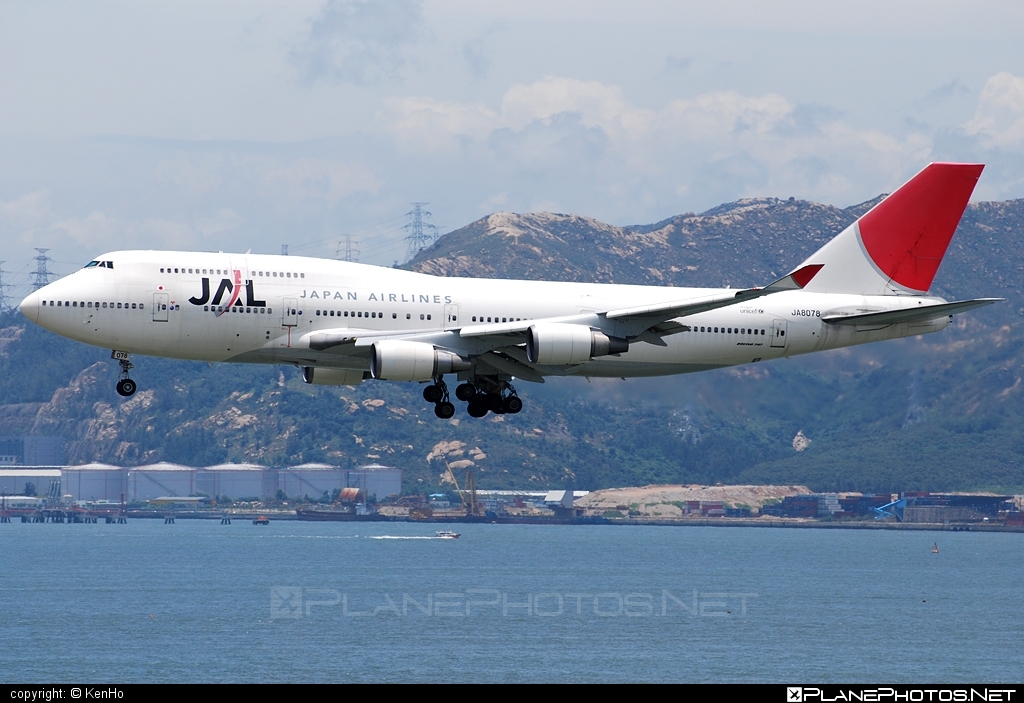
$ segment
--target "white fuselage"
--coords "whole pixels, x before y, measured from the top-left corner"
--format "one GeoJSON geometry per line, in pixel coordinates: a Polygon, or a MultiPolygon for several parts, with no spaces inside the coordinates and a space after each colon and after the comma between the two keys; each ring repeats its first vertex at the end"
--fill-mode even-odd
{"type": "MultiPolygon", "coordinates": [[[[97,257],[113,267],[90,266],[42,288],[24,300],[21,311],[32,321],[60,335],[100,347],[146,355],[208,361],[292,364],[302,366],[369,369],[366,351],[350,347],[316,351],[310,348],[311,333],[350,330],[353,336],[436,332],[440,334],[476,325],[566,317],[632,306],[670,302],[724,292],[712,289],[436,277],[413,272],[331,260],[284,256],[142,251],[124,251],[97,257]]],[[[663,375],[703,370],[936,331],[948,325],[948,315],[918,322],[868,326],[834,326],[821,321],[828,313],[898,309],[942,299],[916,296],[871,296],[819,293],[788,291],[677,320],[690,328],[664,337],[664,346],[639,340],[623,354],[600,357],[561,372],[568,375],[622,377],[663,375]]]]}

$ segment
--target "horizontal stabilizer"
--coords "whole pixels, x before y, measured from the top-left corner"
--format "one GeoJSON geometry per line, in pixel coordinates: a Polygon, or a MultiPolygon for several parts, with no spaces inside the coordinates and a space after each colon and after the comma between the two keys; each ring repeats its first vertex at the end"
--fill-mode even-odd
{"type": "Polygon", "coordinates": [[[888,311],[863,313],[847,315],[836,315],[826,316],[822,318],[825,323],[837,325],[895,324],[905,322],[930,319],[964,312],[1004,300],[1003,298],[986,298],[982,299],[959,301],[950,303],[927,305],[888,311]]]}

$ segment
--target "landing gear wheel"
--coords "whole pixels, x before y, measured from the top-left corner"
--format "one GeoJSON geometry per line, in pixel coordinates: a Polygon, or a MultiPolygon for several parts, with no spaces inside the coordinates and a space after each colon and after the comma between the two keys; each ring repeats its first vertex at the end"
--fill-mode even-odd
{"type": "Polygon", "coordinates": [[[485,402],[480,399],[475,398],[470,401],[467,407],[467,412],[471,417],[478,418],[484,417],[488,413],[488,408],[485,402]]]}
{"type": "Polygon", "coordinates": [[[120,368],[120,379],[116,385],[116,389],[119,395],[126,397],[132,396],[137,391],[137,384],[129,378],[129,372],[134,366],[131,362],[128,353],[115,350],[112,354],[113,358],[117,358],[120,368]]]}
{"type": "Polygon", "coordinates": [[[443,388],[437,385],[428,385],[423,390],[423,398],[428,402],[437,404],[443,400],[445,394],[443,388]]]}
{"type": "Polygon", "coordinates": [[[503,400],[500,393],[492,393],[485,396],[485,401],[489,410],[497,414],[504,414],[504,407],[503,400]]]}
{"type": "Polygon", "coordinates": [[[503,404],[504,412],[512,414],[519,413],[523,407],[523,401],[517,396],[509,396],[504,399],[503,404]]]}
{"type": "Polygon", "coordinates": [[[477,393],[476,387],[469,383],[464,383],[456,387],[455,396],[461,401],[471,401],[477,393]]]}
{"type": "Polygon", "coordinates": [[[454,405],[447,401],[443,401],[436,404],[434,410],[436,416],[441,419],[449,419],[453,417],[456,410],[454,405]]]}
{"type": "Polygon", "coordinates": [[[137,391],[137,384],[131,379],[121,379],[116,385],[116,389],[119,395],[126,397],[132,396],[137,391]]]}

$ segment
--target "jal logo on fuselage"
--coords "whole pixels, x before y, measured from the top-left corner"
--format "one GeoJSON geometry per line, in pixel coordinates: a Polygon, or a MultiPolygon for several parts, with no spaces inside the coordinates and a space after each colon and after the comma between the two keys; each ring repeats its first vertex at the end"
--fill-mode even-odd
{"type": "Polygon", "coordinates": [[[243,285],[240,270],[233,270],[233,279],[222,278],[212,300],[210,296],[211,289],[210,280],[207,276],[201,279],[202,290],[200,296],[188,298],[190,303],[197,306],[208,305],[218,306],[223,304],[225,311],[236,305],[242,305],[240,299],[243,288],[246,294],[246,301],[244,305],[250,307],[266,307],[266,301],[255,299],[253,280],[246,280],[243,285]]]}

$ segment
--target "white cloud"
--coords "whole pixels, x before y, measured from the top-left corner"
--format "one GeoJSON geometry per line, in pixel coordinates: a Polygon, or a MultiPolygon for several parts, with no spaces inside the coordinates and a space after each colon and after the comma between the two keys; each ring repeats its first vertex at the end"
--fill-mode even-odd
{"type": "Polygon", "coordinates": [[[485,202],[490,193],[503,192],[513,207],[543,200],[562,204],[562,208],[608,217],[608,208],[629,208],[637,218],[637,203],[664,213],[679,209],[671,204],[682,198],[703,208],[748,195],[793,195],[849,204],[895,186],[926,163],[933,147],[930,136],[914,132],[901,136],[848,124],[838,112],[824,107],[802,107],[775,93],[753,96],[734,91],[712,91],[689,99],[675,99],[655,109],[632,105],[617,85],[550,76],[529,84],[514,84],[504,93],[496,110],[482,104],[407,97],[390,101],[391,118],[382,128],[413,150],[444,159],[468,159],[473,168],[497,178],[496,187],[480,196],[485,202]],[[865,192],[864,182],[876,183],[865,192]]]}
{"type": "Polygon", "coordinates": [[[964,125],[964,132],[968,135],[979,137],[984,148],[1017,149],[1024,145],[1024,79],[1007,72],[1000,72],[987,80],[982,90],[974,118],[964,125]]]}
{"type": "Polygon", "coordinates": [[[521,129],[536,119],[548,123],[553,116],[566,113],[579,114],[584,125],[591,126],[601,126],[606,129],[612,128],[639,112],[628,105],[619,87],[598,82],[548,76],[542,80],[531,84],[517,84],[508,89],[502,98],[501,111],[503,124],[513,129],[521,129]]]}
{"type": "Polygon", "coordinates": [[[480,104],[463,104],[438,100],[427,97],[391,98],[385,102],[393,117],[384,128],[396,137],[402,146],[417,151],[432,152],[442,148],[457,146],[463,138],[484,139],[500,122],[498,113],[480,104]]]}
{"type": "Polygon", "coordinates": [[[95,246],[96,242],[107,241],[118,238],[122,231],[122,226],[115,218],[105,211],[94,211],[81,218],[74,217],[58,219],[50,227],[50,231],[65,232],[72,241],[80,245],[89,246],[95,246]]]}
{"type": "Polygon", "coordinates": [[[7,231],[21,231],[46,225],[50,218],[50,189],[41,189],[21,196],[10,201],[0,201],[0,225],[7,231]]]}
{"type": "Polygon", "coordinates": [[[303,42],[293,49],[291,59],[309,81],[328,78],[341,82],[367,84],[396,77],[409,58],[407,48],[419,41],[422,30],[421,3],[414,0],[329,0],[319,15],[311,24],[308,35],[303,42]]]}

